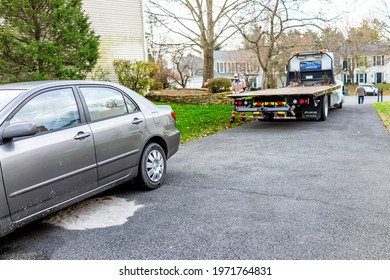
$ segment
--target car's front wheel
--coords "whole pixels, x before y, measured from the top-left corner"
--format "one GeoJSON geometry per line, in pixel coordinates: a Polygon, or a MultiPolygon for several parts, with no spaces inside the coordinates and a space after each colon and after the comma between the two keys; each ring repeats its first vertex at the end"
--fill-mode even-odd
{"type": "Polygon", "coordinates": [[[149,143],[145,148],[141,157],[139,167],[139,171],[137,179],[138,183],[147,189],[155,189],[161,186],[161,185],[166,173],[166,156],[161,146],[156,143],[149,143]]]}

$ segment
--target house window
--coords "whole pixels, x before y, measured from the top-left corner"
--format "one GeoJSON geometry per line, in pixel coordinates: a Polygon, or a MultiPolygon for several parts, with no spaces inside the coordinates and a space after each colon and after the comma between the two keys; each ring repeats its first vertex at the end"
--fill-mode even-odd
{"type": "Polygon", "coordinates": [[[374,66],[383,66],[384,64],[384,55],[379,55],[381,56],[374,56],[374,66]]]}
{"type": "Polygon", "coordinates": [[[356,74],[356,82],[359,83],[366,83],[367,79],[367,74],[365,73],[359,73],[361,74],[356,74]]]}
{"type": "Polygon", "coordinates": [[[358,67],[366,67],[367,65],[367,57],[359,57],[358,60],[358,67]]]}
{"type": "Polygon", "coordinates": [[[379,84],[383,83],[384,73],[378,72],[379,73],[375,73],[375,82],[379,84]]]}
{"type": "Polygon", "coordinates": [[[257,80],[255,79],[252,83],[251,87],[253,88],[257,88],[257,80]]]}
{"type": "Polygon", "coordinates": [[[223,63],[219,63],[219,73],[224,73],[224,64],[223,63]]]}
{"type": "Polygon", "coordinates": [[[220,73],[225,73],[226,63],[217,63],[217,72],[220,73]]]}
{"type": "Polygon", "coordinates": [[[343,81],[345,84],[348,83],[352,83],[352,78],[347,74],[343,75],[344,78],[343,81]]]}

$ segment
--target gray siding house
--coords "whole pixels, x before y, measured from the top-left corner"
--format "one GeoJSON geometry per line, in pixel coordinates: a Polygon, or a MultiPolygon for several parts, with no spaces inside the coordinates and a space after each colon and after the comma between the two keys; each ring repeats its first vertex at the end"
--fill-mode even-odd
{"type": "Polygon", "coordinates": [[[261,86],[262,76],[262,71],[258,63],[256,58],[250,51],[244,50],[236,50],[232,51],[214,51],[214,77],[225,77],[233,79],[234,73],[238,73],[241,77],[241,78],[245,78],[246,82],[250,84],[252,88],[257,88],[261,86]]]}
{"type": "Polygon", "coordinates": [[[91,22],[91,26],[100,37],[100,58],[97,63],[103,70],[109,72],[108,78],[112,81],[118,81],[112,64],[115,59],[138,60],[147,61],[147,51],[144,28],[144,21],[143,0],[117,0],[113,1],[107,0],[83,0],[83,7],[91,22]]]}
{"type": "MultiPolygon", "coordinates": [[[[253,89],[261,87],[262,75],[262,71],[256,59],[250,51],[242,50],[231,50],[227,51],[214,51],[214,78],[223,77],[233,80],[234,73],[238,73],[240,75],[241,79],[245,79],[246,83],[253,89]]],[[[203,77],[198,74],[191,77],[188,82],[187,85],[188,88],[201,88],[202,86],[203,77]]]]}

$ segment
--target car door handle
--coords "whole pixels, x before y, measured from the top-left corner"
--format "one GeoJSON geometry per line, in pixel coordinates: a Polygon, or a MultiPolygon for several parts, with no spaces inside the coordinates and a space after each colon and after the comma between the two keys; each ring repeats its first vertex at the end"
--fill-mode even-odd
{"type": "Polygon", "coordinates": [[[84,133],[86,132],[78,132],[78,134],[73,138],[76,140],[81,140],[86,138],[88,137],[92,135],[88,132],[84,133]]]}
{"type": "Polygon", "coordinates": [[[142,120],[144,119],[141,119],[135,118],[132,122],[132,124],[138,124],[144,121],[142,120]]]}

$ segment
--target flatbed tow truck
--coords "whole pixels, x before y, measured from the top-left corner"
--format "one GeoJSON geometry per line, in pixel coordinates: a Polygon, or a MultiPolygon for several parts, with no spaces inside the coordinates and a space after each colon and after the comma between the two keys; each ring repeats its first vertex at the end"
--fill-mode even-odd
{"type": "Polygon", "coordinates": [[[334,62],[333,54],[323,50],[318,51],[300,52],[293,53],[286,68],[286,87],[277,89],[271,89],[227,95],[233,99],[233,109],[238,112],[250,112],[254,118],[261,120],[286,119],[312,119],[326,121],[329,108],[336,108],[341,109],[344,101],[342,89],[343,85],[341,81],[336,81],[334,75],[334,62]]]}

